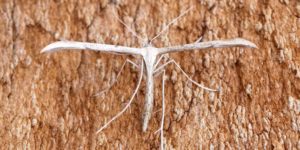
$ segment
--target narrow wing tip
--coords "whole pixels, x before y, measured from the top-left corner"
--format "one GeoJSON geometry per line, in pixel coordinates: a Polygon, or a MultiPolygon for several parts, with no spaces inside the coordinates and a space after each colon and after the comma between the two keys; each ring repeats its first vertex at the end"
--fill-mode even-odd
{"type": "Polygon", "coordinates": [[[47,53],[45,52],[50,51],[49,46],[48,44],[47,46],[43,48],[40,52],[41,53],[47,53]]]}
{"type": "Polygon", "coordinates": [[[40,53],[45,53],[54,51],[58,49],[58,48],[61,43],[61,41],[57,41],[59,42],[55,42],[48,45],[42,49],[40,53]]]}
{"type": "Polygon", "coordinates": [[[250,47],[248,48],[253,48],[257,49],[258,48],[257,45],[250,41],[242,38],[237,38],[236,40],[243,46],[250,47]]]}

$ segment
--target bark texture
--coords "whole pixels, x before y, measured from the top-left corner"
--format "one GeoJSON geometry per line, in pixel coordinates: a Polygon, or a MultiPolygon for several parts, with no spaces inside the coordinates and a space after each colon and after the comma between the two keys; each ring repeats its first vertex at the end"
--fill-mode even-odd
{"type": "Polygon", "coordinates": [[[85,41],[139,47],[142,42],[133,36],[114,16],[118,16],[140,36],[151,39],[171,20],[190,7],[195,8],[153,43],[158,47],[191,43],[203,36],[204,41],[240,37],[247,39],[257,44],[258,49],[229,48],[177,53],[170,54],[193,79],[210,87],[223,89],[221,93],[209,93],[192,85],[173,64],[167,68],[166,92],[165,140],[168,149],[190,149],[194,148],[213,149],[254,149],[300,149],[300,1],[296,0],[177,0],[88,0],[44,0],[0,0],[0,146],[5,149],[27,148],[36,149],[155,149],[159,148],[159,134],[153,134],[159,127],[161,115],[161,77],[155,78],[155,101],[153,113],[147,132],[143,134],[141,118],[144,104],[145,80],[132,105],[128,111],[99,134],[95,134],[96,130],[123,108],[133,92],[138,79],[139,70],[127,64],[115,85],[107,93],[95,95],[110,85],[116,78],[117,73],[125,59],[131,59],[139,63],[139,58],[133,56],[109,54],[89,51],[69,51],[46,54],[40,54],[41,49],[49,43],[59,40],[68,40],[85,41]]]}

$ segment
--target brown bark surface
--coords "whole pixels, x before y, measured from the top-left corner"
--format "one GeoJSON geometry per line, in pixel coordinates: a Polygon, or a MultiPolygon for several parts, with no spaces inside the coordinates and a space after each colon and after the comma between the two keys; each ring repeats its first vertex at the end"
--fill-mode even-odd
{"type": "Polygon", "coordinates": [[[174,65],[167,66],[167,77],[165,89],[166,110],[164,131],[165,135],[165,143],[168,149],[197,149],[201,148],[232,149],[300,149],[300,0],[179,0],[101,0],[52,0],[0,0],[0,144],[3,149],[23,149],[27,148],[36,149],[159,149],[159,134],[154,133],[159,127],[161,116],[161,76],[155,78],[155,103],[152,117],[146,134],[141,131],[142,124],[141,120],[143,109],[145,90],[145,81],[143,81],[140,89],[130,109],[99,134],[94,132],[124,107],[134,90],[139,77],[139,69],[126,65],[115,85],[103,94],[95,95],[110,85],[114,80],[124,61],[130,59],[138,63],[140,59],[135,56],[111,54],[87,51],[68,51],[46,54],[40,54],[41,49],[52,42],[59,40],[72,40],[140,47],[142,42],[136,38],[117,20],[116,15],[142,37],[151,39],[171,20],[190,7],[195,8],[169,28],[170,29],[154,42],[154,46],[161,47],[191,43],[203,36],[204,41],[241,37],[257,43],[258,49],[238,48],[214,49],[170,54],[194,80],[213,88],[221,87],[221,93],[210,93],[192,85],[174,65]]]}

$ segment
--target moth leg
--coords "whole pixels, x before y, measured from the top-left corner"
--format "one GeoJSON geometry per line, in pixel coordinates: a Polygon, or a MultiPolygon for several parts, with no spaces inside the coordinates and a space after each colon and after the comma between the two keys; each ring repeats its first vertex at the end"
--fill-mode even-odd
{"type": "Polygon", "coordinates": [[[162,54],[156,62],[154,66],[154,68],[156,68],[161,60],[164,58],[168,58],[164,53],[163,56],[162,54]]]}
{"type": "Polygon", "coordinates": [[[164,72],[165,72],[165,70],[161,70],[154,73],[154,78],[158,76],[164,72]]]}
{"type": "Polygon", "coordinates": [[[169,61],[157,68],[154,72],[155,73],[162,69],[168,65],[172,63],[181,70],[181,71],[184,75],[185,76],[187,77],[189,81],[190,81],[199,87],[205,89],[205,90],[215,92],[220,90],[210,88],[203,85],[199,83],[198,83],[192,79],[187,74],[174,59],[170,59],[170,61],[169,61]]]}
{"type": "Polygon", "coordinates": [[[163,55],[162,56],[161,55],[155,64],[154,67],[155,69],[156,67],[159,63],[163,57],[166,57],[163,55]]]}
{"type": "Polygon", "coordinates": [[[129,101],[123,109],[111,119],[106,123],[99,129],[96,132],[96,134],[100,133],[103,129],[107,127],[108,125],[119,117],[128,109],[132,102],[138,91],[142,80],[143,74],[143,70],[144,66],[143,61],[142,59],[141,64],[140,74],[137,85],[129,101]]]}
{"type": "Polygon", "coordinates": [[[201,35],[200,38],[199,38],[193,43],[198,43],[202,41],[203,37],[201,35]]]}
{"type": "Polygon", "coordinates": [[[160,146],[162,150],[164,150],[164,144],[163,129],[164,125],[165,109],[165,99],[164,94],[165,88],[164,90],[165,86],[164,87],[165,83],[165,70],[163,71],[162,80],[162,114],[161,123],[160,132],[161,146],[160,146]]]}
{"type": "Polygon", "coordinates": [[[121,73],[124,69],[126,64],[128,63],[132,65],[137,68],[139,68],[139,66],[135,63],[132,61],[128,59],[125,59],[127,60],[123,63],[121,68],[116,77],[116,78],[108,87],[101,91],[93,95],[96,97],[100,96],[104,93],[111,89],[113,85],[117,82],[117,80],[119,77],[121,73]]]}
{"type": "Polygon", "coordinates": [[[154,132],[154,134],[158,134],[156,133],[160,132],[160,137],[161,143],[160,143],[161,145],[160,146],[162,150],[164,150],[164,144],[163,146],[164,141],[163,132],[164,123],[165,111],[165,99],[164,94],[165,96],[164,92],[165,94],[165,72],[167,71],[163,70],[159,72],[155,75],[157,76],[161,74],[162,74],[162,110],[161,108],[162,113],[161,124],[159,129],[154,132]]]}

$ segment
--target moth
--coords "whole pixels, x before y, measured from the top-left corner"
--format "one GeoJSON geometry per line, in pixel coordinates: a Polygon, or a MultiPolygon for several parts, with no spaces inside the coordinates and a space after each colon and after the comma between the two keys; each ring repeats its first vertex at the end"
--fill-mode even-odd
{"type": "MultiPolygon", "coordinates": [[[[169,64],[174,63],[178,67],[179,67],[186,77],[196,85],[209,91],[219,91],[205,86],[196,82],[190,78],[188,76],[179,66],[174,60],[169,61],[159,67],[158,66],[159,63],[164,54],[175,52],[189,51],[196,50],[201,50],[211,48],[223,48],[234,47],[238,46],[241,47],[254,48],[258,48],[255,44],[245,39],[241,38],[237,38],[225,40],[218,40],[202,42],[198,40],[194,43],[182,45],[167,47],[158,48],[152,45],[152,41],[157,38],[157,37],[168,28],[164,28],[163,30],[150,41],[144,44],[139,48],[122,46],[105,44],[91,43],[87,42],[67,41],[59,41],[48,45],[42,49],[42,53],[58,51],[65,50],[88,50],[104,52],[113,53],[117,53],[134,55],[138,55],[143,58],[141,66],[141,75],[143,72],[143,67],[145,64],[146,74],[146,91],[142,126],[142,131],[145,132],[146,131],[152,114],[154,97],[153,95],[154,87],[154,74],[161,70],[169,64]]],[[[96,132],[98,133],[104,128],[112,121],[118,117],[126,110],[124,108],[122,111],[107,123],[100,129],[96,132]]],[[[171,22],[167,26],[167,27],[173,23],[179,18],[184,15],[188,11],[186,11],[171,22]]],[[[120,19],[119,21],[128,28],[120,19]]],[[[131,101],[133,97],[129,100],[131,101]]],[[[132,34],[136,35],[135,33],[132,34]]]]}
{"type": "MultiPolygon", "coordinates": [[[[144,109],[142,130],[145,132],[147,129],[149,121],[150,120],[153,107],[153,100],[154,81],[153,77],[154,73],[158,71],[157,69],[161,69],[162,67],[157,68],[156,64],[158,64],[158,56],[164,54],[174,52],[186,51],[197,50],[212,48],[221,48],[241,46],[251,48],[256,48],[255,44],[247,40],[240,38],[234,38],[236,39],[223,40],[219,40],[195,43],[170,47],[157,48],[149,44],[148,46],[139,48],[127,47],[115,45],[104,44],[90,43],[86,42],[64,41],[59,41],[51,44],[47,46],[41,51],[42,53],[49,52],[72,49],[73,50],[91,50],[96,51],[118,53],[125,54],[138,55],[142,56],[144,65],[146,66],[146,91],[144,109]]],[[[209,91],[216,91],[218,90],[211,89],[199,84],[199,86],[209,91]]],[[[169,63],[174,63],[173,61],[169,63]]],[[[168,63],[164,64],[164,66],[168,63]]]]}

